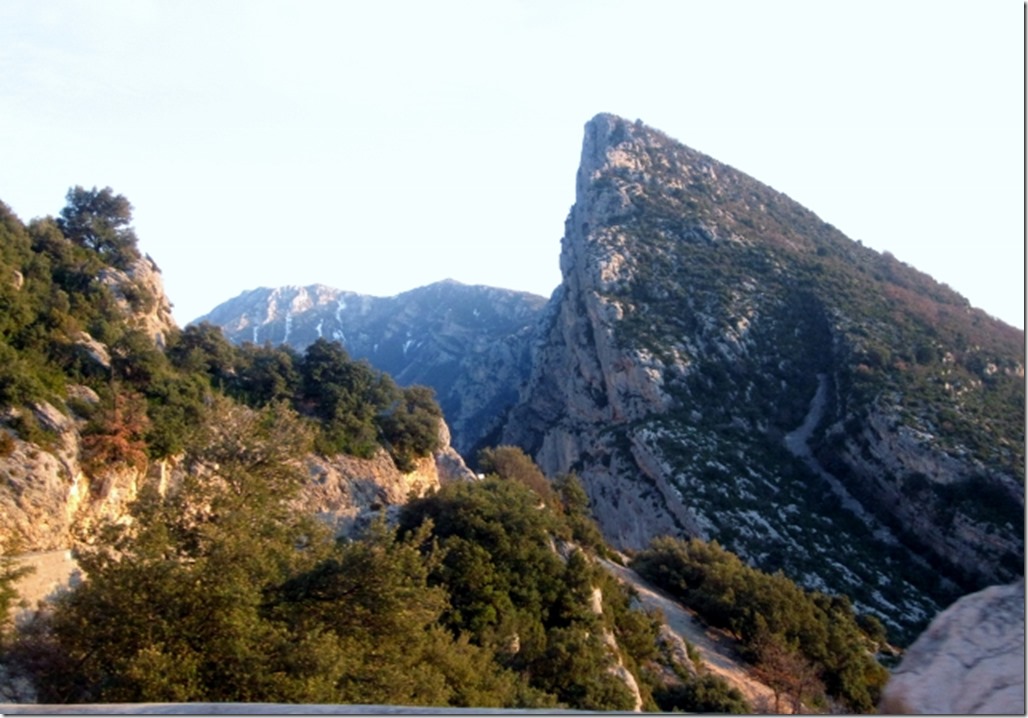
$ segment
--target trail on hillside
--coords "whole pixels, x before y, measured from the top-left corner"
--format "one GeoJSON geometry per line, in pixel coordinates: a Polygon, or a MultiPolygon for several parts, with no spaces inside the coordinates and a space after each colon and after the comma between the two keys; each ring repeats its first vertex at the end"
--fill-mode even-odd
{"type": "Polygon", "coordinates": [[[789,452],[802,461],[828,484],[843,506],[865,524],[876,538],[888,544],[896,546],[901,545],[893,533],[866,510],[863,505],[850,494],[839,479],[824,469],[811,451],[808,443],[815,429],[822,419],[827,401],[828,381],[827,375],[821,373],[817,375],[818,387],[802,424],[784,437],[784,443],[789,452]]]}
{"type": "Polygon", "coordinates": [[[721,677],[741,692],[755,712],[769,712],[769,707],[774,705],[774,695],[772,689],[753,678],[738,654],[736,641],[724,631],[703,625],[693,612],[644,579],[632,569],[601,559],[603,566],[621,581],[635,588],[640,603],[644,609],[659,609],[663,615],[665,622],[672,631],[695,648],[709,671],[721,677]]]}

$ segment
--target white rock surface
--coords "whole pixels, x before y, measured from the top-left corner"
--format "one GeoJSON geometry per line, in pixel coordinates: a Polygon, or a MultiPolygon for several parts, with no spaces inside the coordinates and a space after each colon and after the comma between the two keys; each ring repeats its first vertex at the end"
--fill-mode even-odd
{"type": "Polygon", "coordinates": [[[940,614],[910,648],[885,689],[880,708],[885,713],[967,714],[1025,714],[1025,587],[1023,579],[1013,584],[991,587],[962,598],[940,614]]]}

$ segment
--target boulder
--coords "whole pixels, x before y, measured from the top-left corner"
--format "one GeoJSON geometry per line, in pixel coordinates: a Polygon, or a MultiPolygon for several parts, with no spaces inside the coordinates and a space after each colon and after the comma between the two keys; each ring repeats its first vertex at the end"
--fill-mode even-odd
{"type": "Polygon", "coordinates": [[[909,649],[884,690],[880,708],[883,713],[982,714],[1025,714],[1025,587],[1023,578],[1016,583],[991,587],[963,597],[937,616],[926,630],[909,649]]]}

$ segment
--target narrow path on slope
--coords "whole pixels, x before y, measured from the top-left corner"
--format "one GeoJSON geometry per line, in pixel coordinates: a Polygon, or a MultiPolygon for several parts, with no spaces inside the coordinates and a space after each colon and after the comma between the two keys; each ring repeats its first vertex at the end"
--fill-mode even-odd
{"type": "Polygon", "coordinates": [[[901,545],[888,528],[883,525],[873,516],[847,491],[838,478],[826,471],[812,454],[808,442],[814,430],[822,419],[827,399],[828,383],[827,375],[817,374],[818,387],[802,424],[784,437],[785,447],[797,458],[803,461],[810,469],[827,482],[844,507],[864,523],[876,538],[890,545],[901,545]]]}
{"type": "Polygon", "coordinates": [[[645,580],[632,569],[601,559],[603,566],[621,581],[635,588],[641,605],[647,609],[660,609],[669,628],[696,649],[705,665],[710,672],[721,677],[741,692],[755,712],[768,712],[766,707],[774,704],[773,692],[769,687],[753,678],[740,658],[736,649],[736,641],[724,631],[702,625],[694,613],[645,580]]]}

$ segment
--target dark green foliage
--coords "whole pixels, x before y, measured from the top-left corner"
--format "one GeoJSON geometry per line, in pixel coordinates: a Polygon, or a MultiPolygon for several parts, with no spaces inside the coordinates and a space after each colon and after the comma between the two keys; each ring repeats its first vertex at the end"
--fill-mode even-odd
{"type": "Polygon", "coordinates": [[[440,435],[440,425],[442,414],[431,389],[423,386],[413,386],[397,390],[398,398],[376,417],[382,440],[400,471],[412,471],[415,458],[429,455],[441,446],[440,435]]]}
{"type": "Polygon", "coordinates": [[[704,674],[688,681],[664,687],[654,693],[654,698],[661,711],[668,712],[748,714],[753,712],[740,692],[718,677],[711,674],[704,674]]]}
{"type": "Polygon", "coordinates": [[[125,269],[135,260],[140,258],[136,237],[130,226],[132,218],[132,205],[121,195],[115,195],[109,186],[99,191],[95,186],[90,190],[77,186],[68,191],[66,198],[67,204],[57,221],[57,225],[68,239],[99,254],[115,267],[125,269]]]}
{"type": "Polygon", "coordinates": [[[418,386],[402,389],[387,375],[375,370],[365,361],[352,361],[340,343],[319,340],[309,346],[298,366],[299,389],[294,401],[301,412],[319,419],[321,428],[317,441],[318,451],[328,454],[341,452],[363,457],[370,457],[381,443],[387,448],[398,468],[410,472],[415,458],[427,455],[439,447],[439,422],[442,416],[430,389],[418,386]]]}
{"type": "Polygon", "coordinates": [[[291,503],[304,478],[293,460],[309,449],[310,438],[304,423],[279,404],[256,413],[217,400],[210,423],[187,455],[187,462],[203,470],[187,475],[178,490],[165,498],[150,490],[133,506],[133,524],[109,525],[104,540],[78,558],[89,580],[57,604],[52,616],[27,635],[14,652],[32,670],[44,701],[225,701],[399,703],[411,705],[502,705],[514,701],[516,678],[503,670],[479,671],[492,660],[489,652],[445,631],[437,622],[447,602],[443,590],[426,585],[433,558],[421,555],[424,531],[402,543],[382,524],[361,541],[336,545],[313,519],[296,512],[291,503]]]}
{"type": "Polygon", "coordinates": [[[505,479],[518,481],[533,491],[550,507],[555,507],[559,504],[557,495],[547,478],[527,454],[519,447],[504,445],[481,450],[477,457],[478,469],[481,473],[495,475],[505,479]]]}
{"type": "Polygon", "coordinates": [[[479,472],[519,482],[533,491],[548,507],[561,513],[574,541],[600,555],[604,555],[608,548],[591,514],[589,499],[578,477],[572,474],[562,476],[551,482],[520,446],[498,446],[481,450],[477,458],[479,472]]]}
{"type": "Polygon", "coordinates": [[[317,418],[323,424],[317,449],[324,454],[345,453],[369,458],[376,448],[378,436],[375,420],[379,407],[387,406],[396,393],[396,387],[390,379],[374,371],[367,362],[353,362],[339,343],[320,340],[308,347],[300,367],[301,386],[299,400],[301,410],[317,418]]]}
{"type": "Polygon", "coordinates": [[[226,389],[229,394],[249,405],[259,407],[275,401],[290,401],[298,395],[300,384],[300,375],[297,368],[302,358],[287,346],[273,347],[269,345],[259,346],[245,344],[238,350],[232,376],[227,381],[226,389]]]}
{"type": "Polygon", "coordinates": [[[431,557],[423,557],[418,548],[424,537],[424,532],[398,542],[394,532],[381,523],[373,526],[368,537],[339,545],[324,562],[284,583],[274,594],[275,615],[282,617],[293,635],[321,634],[336,641],[338,672],[333,691],[325,696],[333,702],[372,703],[398,703],[410,705],[498,706],[513,700],[514,676],[506,672],[479,670],[493,658],[486,650],[454,637],[437,623],[446,603],[446,592],[426,584],[431,557]]]}
{"type": "MultiPolygon", "coordinates": [[[[729,629],[741,639],[747,659],[757,663],[768,662],[762,651],[770,642],[814,664],[829,695],[839,698],[852,710],[864,712],[874,709],[888,673],[871,658],[884,637],[880,624],[869,626],[871,634],[862,631],[847,598],[806,592],[781,574],[769,575],[746,565],[735,555],[723,550],[715,543],[707,544],[694,538],[687,542],[668,538],[656,540],[632,562],[634,568],[693,608],[710,624],[729,629]]],[[[799,673],[798,669],[788,671],[792,675],[799,673]]]]}
{"type": "Polygon", "coordinates": [[[239,361],[237,349],[226,340],[219,328],[207,323],[196,325],[190,325],[176,335],[168,345],[166,352],[169,359],[178,369],[188,372],[203,374],[210,378],[213,385],[222,389],[232,382],[236,374],[236,365],[239,361]]]}
{"type": "Polygon", "coordinates": [[[579,478],[574,474],[568,474],[557,478],[553,485],[560,497],[567,523],[572,533],[572,537],[575,541],[600,555],[604,555],[608,552],[607,545],[599,528],[592,516],[589,498],[579,478]]]}
{"type": "Polygon", "coordinates": [[[480,483],[448,485],[435,494],[411,501],[402,508],[400,526],[410,532],[426,521],[432,522],[433,534],[447,554],[434,575],[436,579],[446,583],[453,598],[448,618],[456,631],[469,630],[483,643],[502,642],[508,636],[494,634],[525,613],[538,620],[552,605],[561,591],[564,564],[550,546],[551,536],[560,529],[552,512],[540,510],[538,496],[518,483],[496,479],[488,479],[480,483]]]}
{"type": "Polygon", "coordinates": [[[412,471],[416,459],[426,456],[439,448],[441,412],[430,389],[420,386],[401,388],[387,375],[374,369],[365,361],[353,361],[339,343],[320,340],[309,346],[302,356],[286,346],[231,345],[217,327],[205,323],[188,327],[169,343],[168,355],[174,365],[189,376],[204,376],[213,387],[250,406],[261,407],[276,401],[287,401],[299,412],[317,422],[316,450],[325,455],[344,453],[367,458],[381,447],[387,449],[400,471],[412,471]]]}
{"type": "MultiPolygon", "coordinates": [[[[447,588],[451,603],[442,620],[455,635],[467,635],[472,642],[494,652],[500,665],[528,676],[528,687],[566,706],[590,710],[626,710],[632,707],[632,696],[623,683],[610,675],[615,658],[602,637],[606,628],[618,639],[626,665],[638,665],[653,657],[656,626],[652,618],[629,609],[629,597],[621,585],[606,577],[582,551],[564,544],[570,552],[563,560],[553,545],[571,538],[571,530],[562,515],[548,508],[535,491],[516,478],[493,476],[480,482],[448,485],[434,494],[407,503],[400,514],[400,527],[409,533],[427,525],[442,558],[429,577],[434,584],[447,588]],[[590,608],[597,587],[604,597],[602,615],[590,608]]],[[[510,451],[499,450],[485,456],[487,461],[513,474],[535,475],[531,468],[510,451]]]]}

